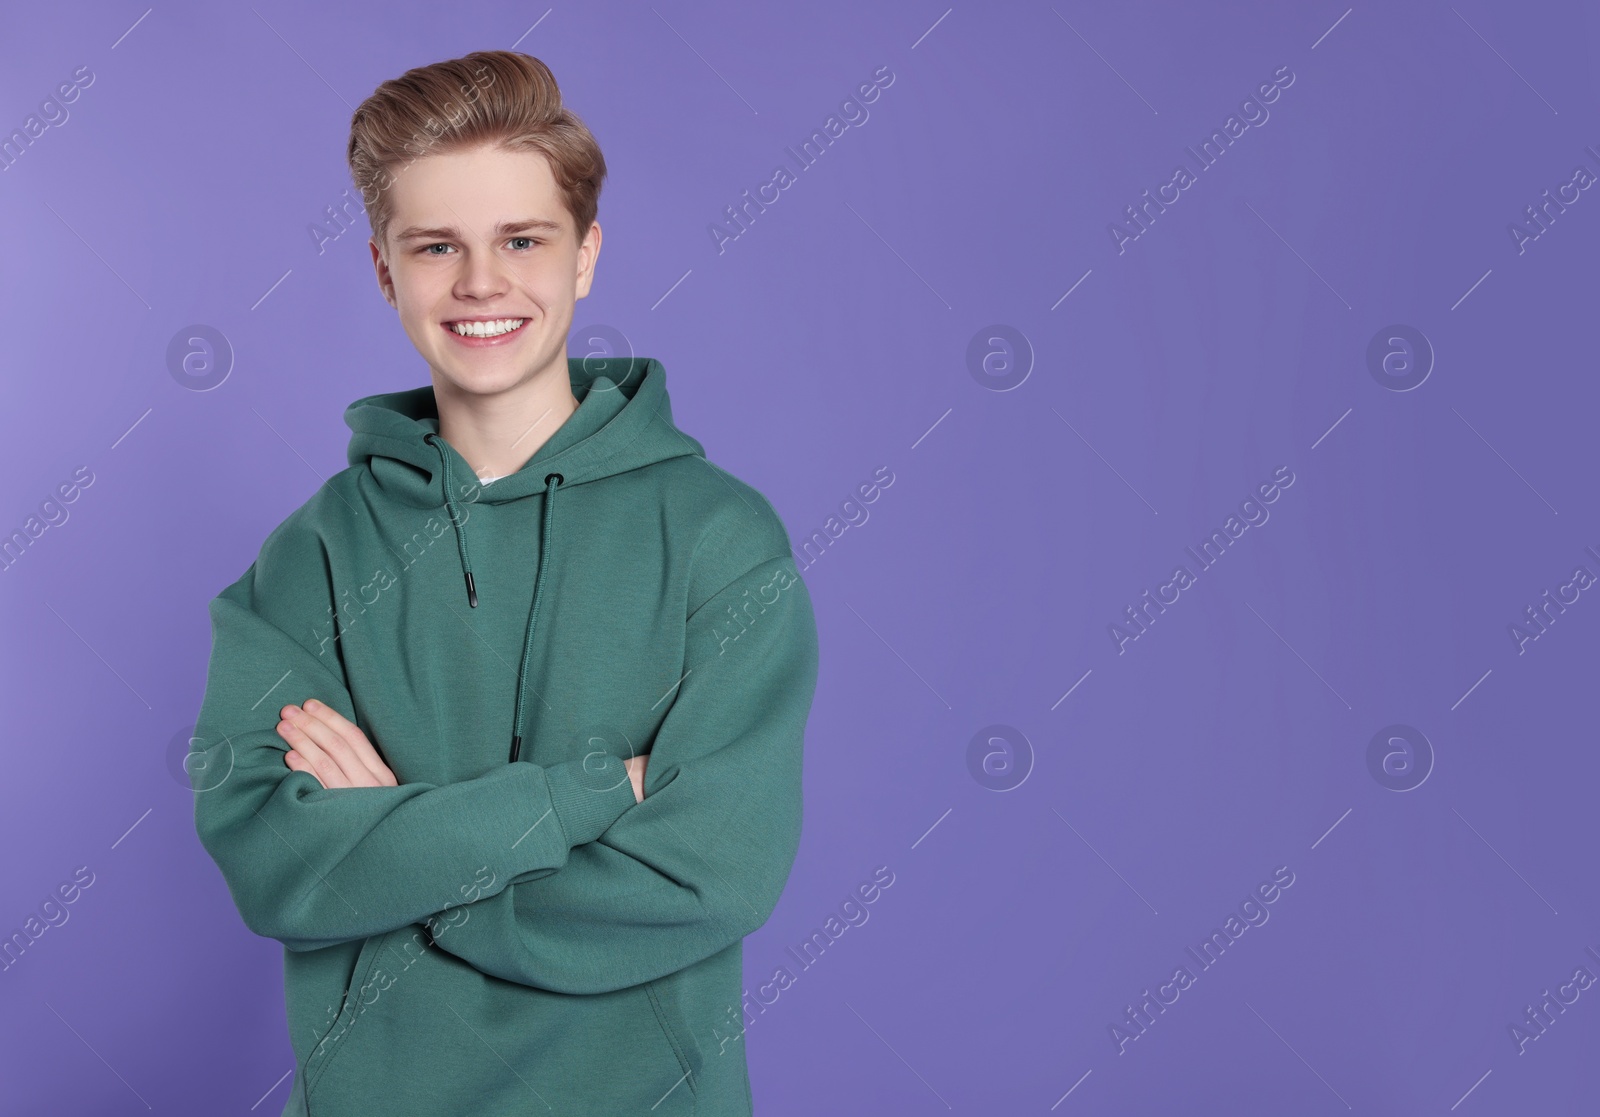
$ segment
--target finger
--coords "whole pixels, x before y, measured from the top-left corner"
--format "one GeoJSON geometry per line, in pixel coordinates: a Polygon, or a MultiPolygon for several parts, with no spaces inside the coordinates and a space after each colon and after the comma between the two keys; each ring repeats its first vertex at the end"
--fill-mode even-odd
{"type": "Polygon", "coordinates": [[[319,772],[317,763],[320,759],[325,766],[329,764],[315,744],[289,720],[290,708],[284,707],[280,712],[280,720],[275,727],[276,731],[289,747],[284,756],[284,763],[293,770],[305,772],[314,775],[326,788],[333,776],[325,776],[319,772]]]}
{"type": "Polygon", "coordinates": [[[374,769],[375,764],[382,768],[382,763],[359,729],[325,705],[312,699],[299,708],[304,719],[309,719],[303,727],[308,734],[314,737],[325,753],[336,761],[348,780],[347,786],[384,786],[383,772],[374,769]],[[367,756],[374,757],[369,763],[367,756]]]}
{"type": "MultiPolygon", "coordinates": [[[[295,742],[321,772],[333,774],[339,787],[361,786],[372,782],[372,776],[347,747],[338,733],[311,712],[300,706],[290,704],[284,707],[283,716],[305,739],[295,742]]],[[[323,782],[332,786],[324,775],[323,782]]]]}
{"type": "Polygon", "coordinates": [[[636,799],[636,803],[642,801],[644,797],[644,770],[646,758],[641,756],[634,756],[627,759],[626,766],[636,799]]]}
{"type": "Polygon", "coordinates": [[[296,751],[292,749],[285,753],[285,762],[287,766],[296,771],[301,771],[313,775],[313,779],[318,777],[307,761],[296,751]]]}
{"type": "Polygon", "coordinates": [[[292,704],[284,707],[282,713],[286,728],[285,737],[312,765],[322,783],[328,788],[364,786],[374,783],[374,778],[345,747],[332,729],[301,708],[292,704]]]}
{"type": "Polygon", "coordinates": [[[309,699],[303,706],[304,710],[333,729],[338,736],[371,774],[380,786],[398,786],[398,781],[359,726],[345,718],[335,709],[315,699],[309,699]]]}
{"type": "Polygon", "coordinates": [[[287,704],[280,711],[280,721],[277,727],[279,734],[303,759],[325,788],[349,786],[347,778],[334,757],[330,756],[323,746],[308,733],[313,721],[296,706],[287,704]]]}
{"type": "Polygon", "coordinates": [[[321,750],[312,739],[303,732],[291,721],[286,718],[277,725],[278,734],[292,747],[284,759],[293,769],[313,775],[325,789],[350,786],[346,777],[335,761],[321,750]],[[290,756],[297,758],[291,763],[290,756]]]}
{"type": "Polygon", "coordinates": [[[284,762],[292,770],[312,775],[324,789],[331,787],[344,786],[342,774],[325,757],[321,761],[322,768],[307,754],[314,750],[314,745],[288,721],[280,721],[277,728],[280,736],[292,746],[285,754],[284,762]]]}

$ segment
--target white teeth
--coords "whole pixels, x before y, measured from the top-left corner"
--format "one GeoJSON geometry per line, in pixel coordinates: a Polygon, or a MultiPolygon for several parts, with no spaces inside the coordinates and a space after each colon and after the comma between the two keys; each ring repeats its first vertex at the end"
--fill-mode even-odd
{"type": "Polygon", "coordinates": [[[456,322],[448,324],[450,329],[463,336],[478,337],[492,337],[507,333],[521,326],[527,320],[514,318],[488,321],[456,322]]]}

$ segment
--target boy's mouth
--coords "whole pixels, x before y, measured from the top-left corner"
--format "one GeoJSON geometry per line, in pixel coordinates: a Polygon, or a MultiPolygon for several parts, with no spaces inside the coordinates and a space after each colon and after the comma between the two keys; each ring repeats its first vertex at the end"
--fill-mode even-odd
{"type": "Polygon", "coordinates": [[[525,325],[528,319],[524,318],[511,317],[491,319],[467,319],[451,321],[443,323],[444,327],[459,337],[470,339],[490,339],[508,336],[517,332],[525,325]]]}

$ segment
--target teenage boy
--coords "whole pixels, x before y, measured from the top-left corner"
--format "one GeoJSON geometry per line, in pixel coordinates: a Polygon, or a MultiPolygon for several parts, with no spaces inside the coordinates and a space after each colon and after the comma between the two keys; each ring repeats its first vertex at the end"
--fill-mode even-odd
{"type": "Polygon", "coordinates": [[[576,300],[588,294],[602,237],[595,215],[605,164],[592,135],[565,107],[547,66],[522,53],[486,51],[412,70],[382,85],[354,113],[348,161],[368,206],[377,283],[430,369],[432,385],[357,399],[348,409],[349,463],[269,535],[252,565],[210,604],[214,644],[190,762],[197,829],[249,929],[284,943],[286,1010],[297,1070],[284,1115],[750,1115],[740,941],[769,918],[795,859],[800,834],[802,741],[819,667],[814,613],[782,523],[761,494],[706,459],[701,444],[674,427],[662,367],[655,359],[568,360],[565,346],[576,300]]]}

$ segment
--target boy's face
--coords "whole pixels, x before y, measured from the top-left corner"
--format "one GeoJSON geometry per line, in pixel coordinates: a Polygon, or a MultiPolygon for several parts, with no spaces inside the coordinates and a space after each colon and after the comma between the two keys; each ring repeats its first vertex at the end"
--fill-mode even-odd
{"type": "Polygon", "coordinates": [[[576,300],[588,294],[601,239],[600,224],[594,223],[581,243],[544,154],[481,146],[470,150],[425,156],[398,170],[390,188],[393,211],[384,249],[369,240],[381,291],[398,311],[403,328],[432,369],[436,386],[470,394],[493,394],[521,385],[546,369],[559,366],[565,383],[566,345],[576,300]],[[450,324],[473,319],[522,321],[520,327],[498,337],[461,337],[450,324]]]}

